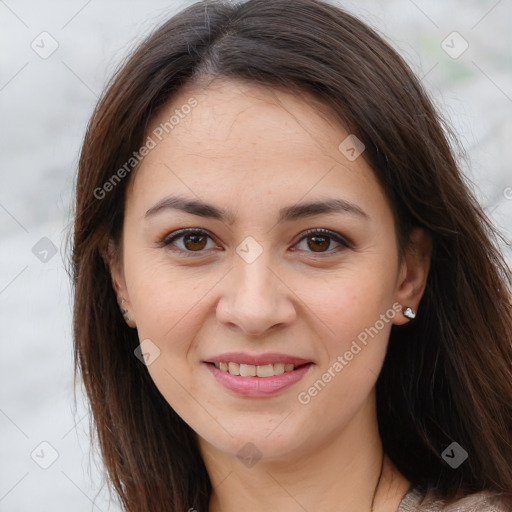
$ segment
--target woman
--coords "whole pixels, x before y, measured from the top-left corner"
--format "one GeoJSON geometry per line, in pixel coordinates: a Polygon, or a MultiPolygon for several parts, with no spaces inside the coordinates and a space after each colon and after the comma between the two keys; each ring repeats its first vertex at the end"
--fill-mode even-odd
{"type": "Polygon", "coordinates": [[[241,4],[213,1],[196,3],[162,25],[141,45],[116,74],[94,112],[82,148],[77,186],[73,257],[75,296],[74,323],[76,371],[82,375],[108,476],[126,511],[296,511],[512,510],[512,370],[510,273],[495,244],[498,233],[482,212],[454,161],[441,119],[406,64],[372,29],[340,9],[319,0],[250,0],[241,4]]]}

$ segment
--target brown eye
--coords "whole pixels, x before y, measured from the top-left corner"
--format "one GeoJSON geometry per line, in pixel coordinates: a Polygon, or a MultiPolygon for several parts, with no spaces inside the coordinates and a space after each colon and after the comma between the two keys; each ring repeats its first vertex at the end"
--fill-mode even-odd
{"type": "Polygon", "coordinates": [[[323,229],[313,229],[306,232],[304,237],[303,235],[298,245],[307,239],[305,251],[315,253],[322,255],[324,254],[329,255],[340,252],[336,249],[351,248],[352,244],[338,234],[329,230],[323,229]],[[339,246],[331,250],[329,250],[333,242],[339,246]]]}
{"type": "MultiPolygon", "coordinates": [[[[208,247],[208,239],[213,240],[211,236],[205,231],[201,229],[184,229],[170,235],[161,242],[161,245],[167,247],[172,251],[187,256],[200,255],[207,252],[206,249],[210,249],[215,247],[215,245],[208,247]]],[[[328,256],[338,252],[338,249],[348,248],[352,248],[352,244],[338,234],[329,230],[323,229],[312,229],[305,233],[299,242],[299,244],[307,240],[306,246],[303,250],[307,252],[323,256],[324,254],[328,256]],[[339,244],[334,249],[330,249],[332,243],[339,244]]]]}
{"type": "Polygon", "coordinates": [[[215,244],[207,248],[208,240],[211,238],[206,231],[198,229],[185,229],[174,233],[165,238],[160,245],[167,247],[174,252],[181,252],[184,256],[193,255],[192,253],[201,253],[206,252],[204,249],[214,248],[215,244]]]}
{"type": "Polygon", "coordinates": [[[330,245],[330,241],[329,237],[323,236],[309,236],[308,247],[315,252],[322,252],[327,249],[328,249],[330,245]]]}
{"type": "Polygon", "coordinates": [[[206,244],[206,237],[202,235],[196,234],[189,234],[184,236],[183,237],[183,243],[186,248],[192,251],[200,250],[204,248],[206,244]]]}

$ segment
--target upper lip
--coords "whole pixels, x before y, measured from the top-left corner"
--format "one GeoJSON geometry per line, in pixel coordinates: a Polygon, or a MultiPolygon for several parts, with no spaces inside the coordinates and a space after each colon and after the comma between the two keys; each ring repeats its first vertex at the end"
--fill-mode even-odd
{"type": "Polygon", "coordinates": [[[292,364],[296,366],[312,362],[306,359],[290,355],[278,353],[269,353],[257,355],[252,355],[247,353],[237,352],[231,352],[212,357],[204,361],[208,363],[232,362],[240,364],[245,364],[258,366],[277,363],[292,364]]]}

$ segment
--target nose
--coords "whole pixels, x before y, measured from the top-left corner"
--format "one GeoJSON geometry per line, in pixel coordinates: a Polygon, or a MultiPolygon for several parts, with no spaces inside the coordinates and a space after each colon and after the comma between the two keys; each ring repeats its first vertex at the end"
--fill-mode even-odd
{"type": "Polygon", "coordinates": [[[263,336],[267,331],[291,324],[296,317],[296,309],[294,304],[297,299],[283,275],[275,267],[271,268],[269,259],[264,252],[255,261],[248,263],[241,258],[235,256],[234,267],[223,282],[224,289],[217,306],[216,314],[218,321],[232,329],[237,329],[250,336],[263,336]]]}

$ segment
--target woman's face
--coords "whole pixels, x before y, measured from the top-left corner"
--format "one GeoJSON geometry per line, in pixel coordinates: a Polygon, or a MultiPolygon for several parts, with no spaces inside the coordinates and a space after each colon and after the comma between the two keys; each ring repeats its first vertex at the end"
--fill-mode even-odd
{"type": "Polygon", "coordinates": [[[137,328],[150,375],[166,400],[199,436],[201,446],[235,456],[252,450],[254,456],[275,460],[311,452],[346,431],[367,432],[365,425],[374,424],[374,386],[382,365],[392,324],[405,323],[397,303],[417,307],[427,269],[411,257],[399,264],[395,228],[391,207],[374,175],[347,132],[320,114],[319,105],[311,98],[226,80],[183,91],[155,117],[146,135],[148,152],[128,186],[120,263],[113,270],[113,278],[133,326],[137,328]],[[177,233],[193,227],[196,233],[177,233]]]}

